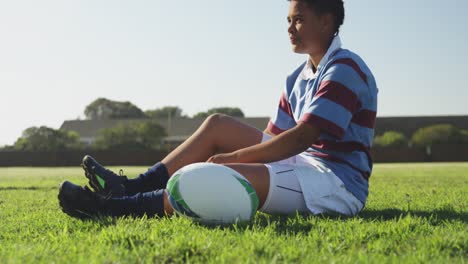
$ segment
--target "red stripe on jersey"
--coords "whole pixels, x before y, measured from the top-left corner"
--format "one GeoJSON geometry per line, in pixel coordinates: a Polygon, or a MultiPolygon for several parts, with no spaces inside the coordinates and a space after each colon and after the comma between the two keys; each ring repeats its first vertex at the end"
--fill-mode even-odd
{"type": "Polygon", "coordinates": [[[334,151],[345,152],[361,151],[365,152],[369,152],[370,148],[359,142],[354,141],[338,142],[330,140],[318,140],[311,146],[317,149],[322,149],[334,151]]]}
{"type": "Polygon", "coordinates": [[[311,146],[316,149],[335,151],[340,152],[349,152],[360,151],[365,153],[369,161],[372,162],[373,159],[370,151],[370,147],[366,146],[360,142],[354,141],[338,142],[330,140],[318,140],[311,146]]]}
{"type": "Polygon", "coordinates": [[[305,113],[300,121],[300,122],[304,122],[317,127],[322,130],[322,131],[327,132],[332,135],[339,138],[343,137],[344,133],[345,133],[344,129],[343,129],[334,123],[328,120],[316,115],[305,113]]]}
{"type": "Polygon", "coordinates": [[[290,104],[287,100],[284,92],[283,92],[280,100],[279,107],[281,109],[291,117],[294,119],[293,113],[292,112],[292,108],[290,104]]]}
{"type": "Polygon", "coordinates": [[[361,69],[355,61],[349,58],[342,58],[344,59],[339,59],[331,63],[334,64],[344,64],[349,66],[355,70],[359,75],[364,82],[368,85],[368,80],[366,75],[361,69]]]}
{"type": "Polygon", "coordinates": [[[273,134],[278,135],[287,130],[284,130],[279,128],[274,124],[270,121],[269,120],[268,127],[267,125],[268,130],[272,132],[273,134]]]}
{"type": "Polygon", "coordinates": [[[376,114],[378,114],[374,111],[363,109],[365,110],[362,110],[353,115],[351,122],[352,122],[358,125],[372,129],[375,127],[376,118],[376,114]]]}
{"type": "Polygon", "coordinates": [[[361,107],[361,103],[360,103],[356,94],[351,90],[342,84],[331,80],[328,80],[321,83],[319,88],[317,92],[314,96],[316,98],[325,98],[334,102],[340,105],[346,109],[353,114],[361,107]]]}

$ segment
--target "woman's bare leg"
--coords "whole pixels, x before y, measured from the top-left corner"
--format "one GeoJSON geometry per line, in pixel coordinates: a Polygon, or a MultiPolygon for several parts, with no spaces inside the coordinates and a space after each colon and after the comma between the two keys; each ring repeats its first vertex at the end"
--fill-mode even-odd
{"type": "Polygon", "coordinates": [[[203,162],[216,153],[227,153],[260,143],[262,139],[262,131],[241,122],[231,117],[220,114],[215,114],[208,117],[202,124],[185,142],[180,145],[165,157],[162,162],[166,167],[170,176],[180,168],[186,165],[197,162],[203,162]]]}
{"type": "MultiPolygon", "coordinates": [[[[270,180],[269,172],[266,166],[262,164],[242,164],[222,164],[235,170],[245,177],[252,185],[256,191],[259,198],[259,206],[257,209],[261,209],[268,195],[269,190],[270,180]]],[[[164,195],[164,209],[166,214],[170,215],[173,213],[173,209],[170,204],[166,192],[164,195]]]]}

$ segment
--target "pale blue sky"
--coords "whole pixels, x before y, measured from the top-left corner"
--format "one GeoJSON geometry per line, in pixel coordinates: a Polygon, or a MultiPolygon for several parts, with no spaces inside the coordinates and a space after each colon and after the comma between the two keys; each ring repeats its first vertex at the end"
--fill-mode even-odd
{"type": "MultiPolygon", "coordinates": [[[[130,101],[145,110],[170,105],[178,105],[189,115],[217,106],[238,106],[249,116],[269,116],[276,106],[287,74],[307,57],[291,53],[286,30],[287,1],[255,0],[207,0],[203,1],[115,0],[0,0],[0,88],[2,92],[0,144],[12,144],[26,127],[44,125],[58,128],[63,121],[81,116],[85,106],[98,97],[130,101]]],[[[401,0],[387,1],[365,0],[347,0],[345,4],[347,15],[341,34],[344,46],[362,56],[374,73],[380,90],[378,116],[424,115],[455,115],[468,114],[468,55],[466,48],[468,41],[468,0],[401,0]]]]}

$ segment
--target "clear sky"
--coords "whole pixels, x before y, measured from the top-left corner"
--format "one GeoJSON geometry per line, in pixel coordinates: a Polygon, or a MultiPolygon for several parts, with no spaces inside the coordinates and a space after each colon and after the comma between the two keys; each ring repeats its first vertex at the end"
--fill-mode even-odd
{"type": "MultiPolygon", "coordinates": [[[[255,0],[207,0],[203,1],[117,0],[0,0],[0,86],[2,99],[0,105],[0,145],[13,143],[26,127],[45,125],[58,128],[64,120],[82,118],[84,107],[98,97],[132,102],[144,110],[170,105],[179,106],[189,115],[218,106],[238,106],[249,116],[270,116],[276,106],[284,84],[286,75],[307,57],[291,53],[287,32],[287,1],[255,0]]],[[[345,0],[346,18],[341,33],[344,46],[361,55],[374,73],[380,89],[378,116],[427,115],[468,115],[468,18],[468,0],[401,0],[387,1],[365,0],[345,0]]]]}

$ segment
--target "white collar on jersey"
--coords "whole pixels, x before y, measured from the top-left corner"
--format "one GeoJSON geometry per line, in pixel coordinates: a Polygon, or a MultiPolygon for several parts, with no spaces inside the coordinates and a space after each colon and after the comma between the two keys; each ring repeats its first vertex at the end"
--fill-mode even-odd
{"type": "Polygon", "coordinates": [[[320,62],[317,68],[317,71],[314,73],[310,57],[307,59],[307,63],[300,74],[300,77],[304,80],[308,80],[312,79],[316,77],[316,75],[324,65],[328,62],[329,58],[334,52],[342,47],[342,43],[340,38],[337,34],[337,36],[335,36],[328,50],[323,57],[320,62]]]}

